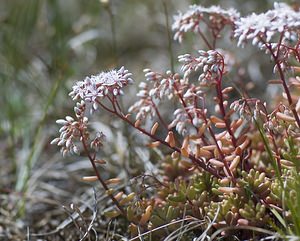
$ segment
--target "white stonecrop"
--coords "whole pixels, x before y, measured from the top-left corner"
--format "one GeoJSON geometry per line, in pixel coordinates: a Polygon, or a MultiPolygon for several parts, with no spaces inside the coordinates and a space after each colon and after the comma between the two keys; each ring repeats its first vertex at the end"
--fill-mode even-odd
{"type": "Polygon", "coordinates": [[[182,43],[182,38],[184,33],[189,32],[198,32],[201,28],[200,23],[206,23],[204,20],[205,15],[209,17],[210,25],[214,25],[214,27],[222,29],[226,25],[231,25],[240,15],[235,9],[231,9],[225,10],[218,6],[212,6],[207,8],[202,6],[192,5],[187,12],[183,14],[183,13],[179,12],[174,18],[174,22],[172,26],[173,31],[175,31],[174,39],[182,43]]]}
{"type": "Polygon", "coordinates": [[[254,46],[255,45],[262,46],[262,38],[265,42],[270,43],[273,37],[279,33],[284,33],[283,38],[287,40],[295,40],[296,35],[299,31],[300,23],[300,12],[296,11],[284,3],[274,3],[274,9],[268,11],[264,13],[258,14],[253,13],[248,16],[239,18],[234,22],[235,26],[234,37],[238,39],[238,46],[243,45],[246,41],[251,39],[254,46]]]}
{"type": "Polygon", "coordinates": [[[78,81],[72,88],[72,90],[69,95],[71,96],[73,100],[77,100],[81,99],[88,102],[92,103],[93,110],[96,110],[98,107],[97,101],[99,101],[105,97],[110,94],[114,96],[120,95],[124,94],[122,88],[127,85],[132,83],[133,81],[131,78],[132,74],[127,70],[123,66],[118,70],[113,70],[106,72],[102,72],[97,75],[92,75],[86,78],[82,81],[78,81]]]}

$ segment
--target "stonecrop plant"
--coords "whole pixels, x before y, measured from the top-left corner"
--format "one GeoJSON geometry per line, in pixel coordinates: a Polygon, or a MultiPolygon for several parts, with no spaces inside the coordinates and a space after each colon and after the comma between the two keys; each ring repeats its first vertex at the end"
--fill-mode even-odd
{"type": "Polygon", "coordinates": [[[74,109],[74,117],[68,116],[56,122],[61,125],[59,136],[51,142],[60,146],[63,155],[72,154],[87,156],[96,175],[82,178],[87,181],[99,181],[114,205],[114,209],[105,213],[107,218],[119,218],[129,225],[127,236],[135,240],[206,240],[218,237],[234,237],[240,240],[252,238],[256,240],[265,237],[278,238],[299,237],[300,233],[300,128],[300,98],[300,12],[284,3],[275,3],[273,9],[263,13],[243,17],[234,9],[225,10],[217,6],[207,7],[192,5],[187,12],[176,15],[173,22],[174,39],[184,44],[186,34],[191,32],[199,36],[202,44],[206,47],[191,54],[183,54],[177,57],[181,67],[179,73],[168,70],[161,73],[145,68],[145,81],[134,81],[131,73],[124,67],[90,76],[74,84],[70,96],[76,103],[74,109]],[[153,174],[151,191],[146,189],[141,193],[118,192],[111,188],[110,184],[121,181],[116,178],[105,180],[97,165],[106,166],[98,152],[105,141],[105,134],[100,129],[95,134],[88,124],[90,119],[101,121],[101,117],[106,113],[121,120],[146,138],[149,149],[159,149],[165,156],[159,162],[159,173],[153,174]],[[249,42],[270,57],[274,67],[271,71],[277,79],[269,80],[269,84],[276,85],[282,90],[282,96],[277,96],[267,102],[250,96],[242,89],[238,89],[229,76],[236,74],[238,60],[234,53],[220,48],[221,38],[232,38],[231,43],[238,46],[241,53],[249,42]],[[122,108],[121,100],[129,84],[139,83],[138,99],[127,111],[122,108]]]}

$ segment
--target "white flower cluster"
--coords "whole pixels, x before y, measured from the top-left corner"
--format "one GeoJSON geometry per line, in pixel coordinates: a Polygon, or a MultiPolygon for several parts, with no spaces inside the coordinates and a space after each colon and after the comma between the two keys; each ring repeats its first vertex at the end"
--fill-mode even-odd
{"type": "Polygon", "coordinates": [[[93,109],[95,111],[98,107],[97,101],[98,101],[105,97],[109,94],[111,94],[115,96],[123,94],[122,88],[127,85],[133,82],[131,78],[132,74],[127,70],[123,67],[118,70],[113,70],[106,72],[102,72],[97,75],[93,75],[89,77],[86,77],[83,81],[79,81],[73,86],[72,90],[69,95],[74,99],[72,100],[77,100],[81,99],[88,102],[92,103],[93,109]]]}
{"type": "MultiPolygon", "coordinates": [[[[68,153],[74,154],[79,154],[79,149],[76,143],[82,141],[90,141],[89,133],[87,128],[88,122],[88,118],[85,116],[87,108],[87,103],[93,104],[92,105],[91,113],[98,108],[98,102],[109,95],[112,97],[123,94],[122,88],[127,85],[133,82],[131,75],[123,66],[118,70],[112,70],[108,72],[101,72],[100,74],[87,77],[82,81],[78,81],[73,87],[69,95],[71,96],[73,100],[77,100],[74,110],[77,119],[68,116],[64,119],[56,120],[57,124],[64,125],[59,129],[60,136],[52,141],[51,144],[55,144],[61,147],[61,151],[64,157],[68,153]]],[[[89,143],[90,147],[96,151],[102,146],[102,142],[104,138],[104,133],[99,132],[93,140],[89,143]]]]}
{"type": "Polygon", "coordinates": [[[294,10],[285,3],[274,3],[274,9],[268,11],[264,13],[258,14],[253,13],[248,16],[239,18],[234,22],[235,26],[234,37],[238,39],[238,46],[242,45],[242,44],[251,39],[253,45],[257,45],[262,48],[263,43],[262,41],[269,43],[271,42],[273,37],[279,33],[283,33],[283,41],[288,40],[294,41],[299,33],[300,23],[300,13],[294,10]]]}
{"type": "Polygon", "coordinates": [[[209,20],[209,26],[219,31],[223,29],[225,25],[231,25],[241,15],[234,9],[230,9],[226,10],[221,8],[218,6],[212,6],[207,8],[200,6],[192,5],[187,12],[183,14],[179,11],[178,15],[174,16],[174,22],[172,26],[173,31],[175,31],[174,39],[182,43],[183,34],[190,31],[197,33],[201,29],[200,23],[205,23],[206,25],[209,20]],[[204,21],[205,15],[210,17],[205,20],[204,21]]]}
{"type": "Polygon", "coordinates": [[[216,80],[220,74],[220,72],[223,72],[224,65],[224,61],[223,57],[219,52],[215,50],[211,50],[207,51],[199,50],[198,53],[199,53],[199,57],[194,57],[189,54],[186,54],[178,56],[179,62],[183,63],[182,70],[184,73],[184,78],[185,78],[193,72],[200,70],[202,70],[202,72],[197,79],[201,82],[208,83],[216,80]]]}
{"type": "Polygon", "coordinates": [[[64,157],[67,153],[72,153],[79,154],[79,149],[75,142],[79,141],[82,137],[82,135],[88,137],[87,129],[88,119],[89,118],[85,117],[78,119],[78,121],[74,120],[75,119],[69,116],[66,116],[66,118],[57,120],[56,123],[62,125],[62,126],[59,131],[60,132],[60,136],[59,137],[52,140],[51,144],[55,144],[59,146],[61,146],[61,151],[64,157]]]}

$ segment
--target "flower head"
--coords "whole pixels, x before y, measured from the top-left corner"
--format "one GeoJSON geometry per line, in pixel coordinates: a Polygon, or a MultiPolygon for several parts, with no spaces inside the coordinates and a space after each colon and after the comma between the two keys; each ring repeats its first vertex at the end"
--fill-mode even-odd
{"type": "Polygon", "coordinates": [[[209,26],[219,32],[223,29],[225,25],[232,25],[235,19],[239,18],[239,13],[234,9],[230,9],[226,10],[221,8],[218,6],[212,6],[208,8],[202,7],[203,6],[192,5],[187,12],[183,14],[180,11],[179,14],[174,17],[174,22],[172,28],[175,32],[174,39],[182,43],[182,38],[184,33],[191,31],[192,32],[197,32],[201,29],[200,24],[203,23],[207,24],[207,21],[209,21],[209,26]],[[209,19],[205,19],[208,15],[209,19]]]}
{"type": "Polygon", "coordinates": [[[72,90],[69,95],[75,100],[81,99],[88,102],[92,103],[94,111],[98,106],[97,102],[104,98],[108,95],[112,95],[115,96],[124,94],[122,88],[133,82],[131,78],[131,73],[123,67],[118,70],[113,70],[106,72],[102,72],[97,75],[93,75],[89,77],[86,77],[83,81],[79,81],[73,86],[72,90]]]}
{"type": "Polygon", "coordinates": [[[238,45],[241,45],[248,40],[252,39],[252,43],[261,47],[262,45],[262,40],[269,43],[275,35],[279,33],[283,33],[283,40],[294,40],[296,35],[299,30],[300,24],[300,14],[294,10],[286,4],[282,3],[274,3],[274,9],[268,11],[264,13],[258,14],[253,13],[250,15],[245,17],[239,18],[234,22],[235,26],[234,36],[238,39],[238,45]]]}

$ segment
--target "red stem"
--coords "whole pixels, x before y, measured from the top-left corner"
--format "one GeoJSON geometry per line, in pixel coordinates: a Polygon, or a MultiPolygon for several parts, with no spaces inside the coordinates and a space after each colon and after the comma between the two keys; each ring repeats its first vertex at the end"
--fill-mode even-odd
{"type": "Polygon", "coordinates": [[[215,49],[213,47],[206,38],[205,36],[199,28],[198,27],[198,32],[201,37],[209,49],[215,49]]]}
{"type": "MultiPolygon", "coordinates": [[[[177,146],[171,147],[166,141],[162,140],[154,135],[148,132],[144,129],[138,126],[134,126],[136,125],[133,123],[125,116],[121,114],[114,110],[112,110],[107,107],[100,102],[98,101],[96,102],[103,108],[109,112],[117,116],[130,125],[141,132],[149,137],[155,141],[159,141],[162,144],[177,152],[181,154],[181,152],[180,148],[176,147],[177,146]]],[[[205,161],[199,158],[196,158],[194,155],[190,154],[189,153],[189,157],[192,162],[199,166],[210,173],[214,176],[220,178],[222,178],[222,176],[214,169],[206,165],[205,161]]]]}
{"type": "Polygon", "coordinates": [[[275,55],[272,49],[268,43],[267,43],[261,38],[265,45],[269,50],[274,60],[278,70],[282,83],[284,89],[287,96],[288,102],[294,116],[298,126],[300,129],[300,120],[298,114],[296,110],[292,99],[291,94],[287,85],[284,74],[279,62],[278,57],[279,56],[275,55]]]}
{"type": "Polygon", "coordinates": [[[225,121],[226,128],[231,137],[232,142],[234,147],[238,146],[237,145],[237,141],[230,127],[230,124],[228,120],[228,115],[227,117],[225,109],[223,101],[224,102],[222,90],[222,79],[224,71],[224,60],[222,55],[220,55],[222,59],[222,69],[218,70],[220,71],[220,76],[218,80],[217,78],[216,88],[217,96],[219,100],[219,105],[221,113],[223,117],[224,123],[225,121]]]}
{"type": "Polygon", "coordinates": [[[169,130],[168,126],[165,122],[161,116],[159,111],[157,107],[151,98],[152,107],[153,105],[154,108],[158,118],[162,124],[166,129],[167,130],[169,130]]]}
{"type": "MultiPolygon", "coordinates": [[[[84,135],[83,134],[81,130],[80,131],[80,132],[82,140],[83,147],[85,152],[89,159],[91,163],[98,180],[106,191],[109,191],[109,189],[107,185],[103,179],[102,178],[98,170],[94,161],[95,159],[95,157],[92,157],[88,149],[88,147],[85,141],[84,135]]],[[[123,208],[111,193],[107,192],[108,195],[113,202],[118,208],[122,214],[123,216],[127,217],[127,213],[126,212],[123,208]]]]}

